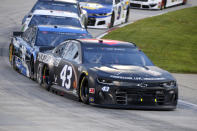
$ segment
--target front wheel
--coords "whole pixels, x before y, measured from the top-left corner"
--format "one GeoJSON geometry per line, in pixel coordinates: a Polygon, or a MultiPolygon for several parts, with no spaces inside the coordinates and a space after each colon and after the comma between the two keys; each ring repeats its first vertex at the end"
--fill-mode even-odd
{"type": "Polygon", "coordinates": [[[89,92],[88,81],[87,77],[83,77],[80,85],[80,93],[79,91],[81,101],[86,104],[89,104],[89,92]]]}
{"type": "Polygon", "coordinates": [[[9,48],[9,61],[11,65],[14,70],[17,70],[15,57],[14,54],[14,46],[11,44],[9,48]]]}

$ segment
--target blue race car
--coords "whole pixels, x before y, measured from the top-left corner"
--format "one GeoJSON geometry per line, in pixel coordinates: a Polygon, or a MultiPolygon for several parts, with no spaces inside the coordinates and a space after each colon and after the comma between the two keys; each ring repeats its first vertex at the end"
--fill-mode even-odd
{"type": "Polygon", "coordinates": [[[87,11],[88,15],[88,22],[87,26],[90,28],[108,28],[124,23],[128,21],[129,15],[129,11],[130,1],[128,0],[79,0],[81,8],[87,11]]]}
{"type": "Polygon", "coordinates": [[[30,27],[24,32],[13,32],[13,36],[9,47],[9,60],[13,68],[15,69],[24,75],[31,78],[31,79],[35,79],[36,75],[35,65],[34,65],[37,58],[37,53],[52,49],[54,48],[62,42],[68,39],[91,38],[93,37],[88,33],[86,29],[74,27],[53,26],[45,25],[39,25],[41,26],[30,27]]]}

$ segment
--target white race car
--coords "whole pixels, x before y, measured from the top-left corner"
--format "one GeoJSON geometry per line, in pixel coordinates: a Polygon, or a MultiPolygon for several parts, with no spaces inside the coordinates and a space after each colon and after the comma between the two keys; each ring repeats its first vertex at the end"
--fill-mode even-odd
{"type": "Polygon", "coordinates": [[[81,20],[76,13],[67,12],[63,11],[47,10],[35,10],[31,16],[32,17],[28,17],[24,23],[21,30],[23,32],[29,27],[41,25],[46,25],[63,26],[68,26],[75,27],[84,28],[86,27],[82,24],[81,20]]]}
{"type": "Polygon", "coordinates": [[[87,23],[88,28],[108,28],[124,23],[128,21],[129,15],[129,9],[130,1],[128,0],[79,0],[81,8],[87,11],[88,15],[88,25],[87,23]]]}
{"type": "Polygon", "coordinates": [[[37,0],[37,1],[34,5],[33,7],[27,15],[26,14],[22,21],[22,24],[24,24],[24,22],[25,22],[27,18],[31,17],[32,13],[36,10],[49,10],[64,11],[68,12],[75,13],[82,19],[82,23],[86,26],[87,26],[87,17],[88,19],[87,13],[86,11],[80,8],[79,3],[77,0],[37,0]]]}
{"type": "Polygon", "coordinates": [[[161,10],[167,7],[170,7],[176,5],[182,4],[186,4],[187,0],[130,0],[130,4],[131,8],[135,8],[150,9],[159,9],[161,10]]]}

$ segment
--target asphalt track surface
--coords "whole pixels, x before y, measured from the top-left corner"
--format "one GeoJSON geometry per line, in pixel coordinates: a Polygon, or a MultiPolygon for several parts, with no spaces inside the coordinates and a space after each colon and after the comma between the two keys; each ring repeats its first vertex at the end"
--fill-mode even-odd
{"type": "MultiPolygon", "coordinates": [[[[1,0],[0,7],[0,131],[63,131],[67,130],[102,131],[114,130],[135,131],[133,130],[142,131],[164,131],[168,130],[177,131],[197,131],[197,75],[183,74],[174,74],[178,81],[179,85],[179,89],[180,99],[178,107],[175,111],[155,111],[133,110],[108,109],[90,106],[81,103],[74,100],[59,96],[46,91],[38,86],[39,85],[33,81],[14,71],[10,66],[8,59],[8,47],[12,31],[16,31],[20,29],[21,21],[23,17],[30,9],[36,0],[1,0]]],[[[131,14],[133,14],[130,19],[131,22],[147,17],[161,14],[170,11],[192,6],[197,5],[197,0],[190,0],[187,5],[174,7],[160,11],[131,10],[131,14]]],[[[90,30],[94,36],[98,36],[107,30],[90,30]]]]}

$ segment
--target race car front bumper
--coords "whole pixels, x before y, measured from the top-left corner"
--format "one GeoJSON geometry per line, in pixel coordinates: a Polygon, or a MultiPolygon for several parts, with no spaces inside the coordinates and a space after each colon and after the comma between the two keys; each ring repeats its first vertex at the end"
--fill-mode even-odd
{"type": "Polygon", "coordinates": [[[148,9],[160,9],[161,7],[161,2],[143,2],[135,1],[131,1],[130,6],[132,8],[148,9]]]}
{"type": "Polygon", "coordinates": [[[104,17],[88,17],[88,26],[86,27],[91,28],[95,28],[99,29],[100,27],[100,29],[105,28],[109,28],[111,21],[111,15],[104,17]]]}
{"type": "Polygon", "coordinates": [[[134,109],[155,109],[170,110],[175,109],[177,104],[178,98],[178,88],[176,87],[172,88],[154,87],[147,87],[141,88],[137,87],[126,87],[104,86],[100,86],[96,88],[96,92],[95,95],[90,94],[90,100],[89,98],[90,103],[94,105],[98,105],[103,107],[118,108],[124,108],[129,109],[127,108],[134,109]],[[110,90],[105,90],[108,89],[110,90]]]}

